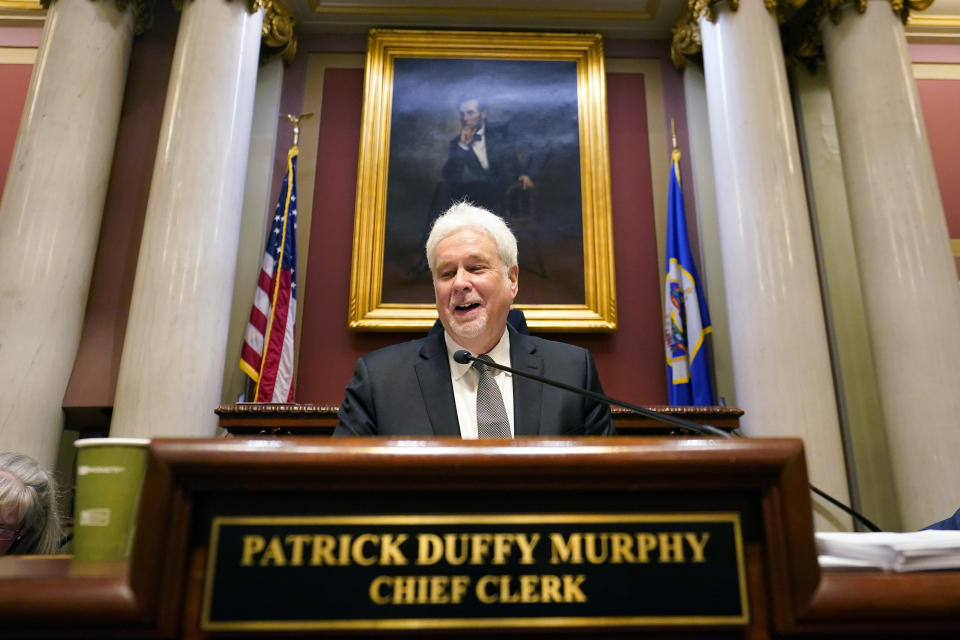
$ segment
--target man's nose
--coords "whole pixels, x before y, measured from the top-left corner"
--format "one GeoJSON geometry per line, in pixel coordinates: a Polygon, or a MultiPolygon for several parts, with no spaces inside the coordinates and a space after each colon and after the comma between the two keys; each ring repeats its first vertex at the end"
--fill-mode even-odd
{"type": "Polygon", "coordinates": [[[467,289],[472,285],[469,276],[469,272],[465,269],[459,268],[453,280],[453,286],[458,290],[467,289]]]}

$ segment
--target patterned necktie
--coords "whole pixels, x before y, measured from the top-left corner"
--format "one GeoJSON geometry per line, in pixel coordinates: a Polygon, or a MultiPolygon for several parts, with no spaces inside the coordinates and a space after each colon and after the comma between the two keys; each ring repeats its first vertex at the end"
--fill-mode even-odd
{"type": "Polygon", "coordinates": [[[480,355],[471,365],[478,373],[479,379],[477,391],[477,413],[478,435],[479,439],[496,438],[511,438],[512,436],[506,410],[500,390],[493,378],[490,367],[480,363],[479,360],[493,362],[489,355],[480,355]]]}

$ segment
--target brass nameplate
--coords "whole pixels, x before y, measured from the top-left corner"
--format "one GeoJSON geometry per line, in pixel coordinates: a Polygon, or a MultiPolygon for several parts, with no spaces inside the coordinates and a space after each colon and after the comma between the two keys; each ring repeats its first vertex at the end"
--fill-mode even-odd
{"type": "Polygon", "coordinates": [[[217,517],[213,519],[201,623],[204,630],[418,629],[498,627],[618,627],[664,625],[744,625],[749,621],[741,528],[737,512],[684,514],[509,514],[332,516],[326,517],[217,517]]]}

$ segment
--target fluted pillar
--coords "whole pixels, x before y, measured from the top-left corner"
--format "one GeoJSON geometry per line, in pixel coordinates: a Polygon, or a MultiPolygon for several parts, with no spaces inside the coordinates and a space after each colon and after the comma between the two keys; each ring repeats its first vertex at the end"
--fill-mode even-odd
{"type": "Polygon", "coordinates": [[[834,105],[851,218],[873,352],[903,524],[907,528],[917,528],[946,517],[959,506],[960,468],[955,455],[960,449],[960,393],[956,382],[960,371],[960,298],[946,224],[901,20],[886,1],[868,1],[861,16],[849,5],[834,16],[839,22],[823,19],[821,28],[834,105]]]}
{"type": "Polygon", "coordinates": [[[43,466],[53,466],[63,426],[62,399],[78,349],[118,125],[134,27],[133,7],[119,12],[115,2],[61,0],[50,5],[0,206],[0,434],[0,450],[16,450],[35,457],[43,466]]]}
{"type": "MultiPolygon", "coordinates": [[[[811,481],[840,500],[849,499],[839,422],[814,251],[795,130],[776,16],[765,8],[763,0],[742,0],[736,12],[725,2],[712,5],[716,20],[707,14],[699,18],[717,196],[717,209],[737,400],[745,412],[741,427],[750,436],[803,437],[811,481]]],[[[850,527],[849,519],[817,503],[817,528],[850,527]]]]}
{"type": "Polygon", "coordinates": [[[211,436],[215,432],[226,344],[254,98],[263,9],[250,13],[246,1],[188,0],[183,5],[148,204],[120,366],[111,429],[113,436],[211,436]]]}

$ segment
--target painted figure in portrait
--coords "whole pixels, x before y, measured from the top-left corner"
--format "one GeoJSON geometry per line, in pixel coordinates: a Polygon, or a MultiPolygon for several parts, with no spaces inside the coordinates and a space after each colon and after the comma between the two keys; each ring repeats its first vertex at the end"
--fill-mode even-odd
{"type": "Polygon", "coordinates": [[[426,58],[397,58],[394,62],[393,97],[391,108],[382,302],[432,302],[431,277],[422,258],[423,246],[433,220],[454,201],[467,200],[503,216],[517,236],[528,283],[517,297],[517,303],[583,304],[584,300],[583,246],[580,151],[576,62],[557,61],[426,58]]]}

